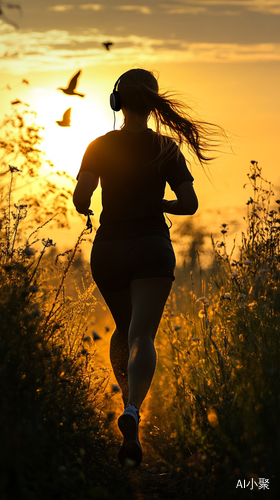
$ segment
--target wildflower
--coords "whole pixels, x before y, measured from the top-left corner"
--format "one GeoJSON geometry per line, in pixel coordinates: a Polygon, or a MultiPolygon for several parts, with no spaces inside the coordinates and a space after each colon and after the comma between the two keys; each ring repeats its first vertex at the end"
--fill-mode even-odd
{"type": "Polygon", "coordinates": [[[209,304],[209,300],[205,297],[200,297],[202,298],[198,298],[196,301],[197,304],[197,302],[201,302],[205,305],[208,305],[209,304]]]}
{"type": "Polygon", "coordinates": [[[88,336],[84,338],[84,342],[91,342],[91,338],[92,337],[88,336]]]}
{"type": "Polygon", "coordinates": [[[252,261],[246,260],[245,262],[244,260],[244,265],[249,266],[253,265],[252,264],[252,261]]]}
{"type": "Polygon", "coordinates": [[[115,384],[111,384],[111,387],[112,391],[116,393],[121,392],[121,390],[119,386],[115,384]]]}
{"type": "Polygon", "coordinates": [[[29,287],[29,291],[32,293],[37,293],[35,292],[39,291],[39,288],[40,287],[33,285],[29,287]]]}
{"type": "Polygon", "coordinates": [[[217,244],[217,247],[220,248],[226,245],[225,244],[224,242],[221,242],[217,244]]]}
{"type": "Polygon", "coordinates": [[[82,349],[81,352],[82,355],[87,355],[88,354],[88,350],[86,349],[82,349]]]}
{"type": "Polygon", "coordinates": [[[177,331],[181,329],[182,327],[178,325],[175,325],[174,328],[175,331],[177,331]]]}
{"type": "Polygon", "coordinates": [[[209,408],[207,412],[207,416],[209,423],[212,427],[216,427],[219,423],[217,415],[214,409],[210,407],[209,408]]]}
{"type": "Polygon", "coordinates": [[[251,309],[257,306],[258,305],[256,301],[254,301],[248,304],[249,308],[251,308],[251,309]]]}
{"type": "Polygon", "coordinates": [[[280,204],[280,200],[276,200],[276,203],[279,204],[280,204]]]}
{"type": "Polygon", "coordinates": [[[237,300],[241,300],[245,298],[245,294],[241,293],[243,294],[239,294],[237,298],[237,300]]]}
{"type": "Polygon", "coordinates": [[[53,240],[49,238],[47,239],[43,238],[42,241],[42,242],[44,246],[45,247],[56,246],[56,243],[53,243],[53,240]]]}
{"type": "Polygon", "coordinates": [[[193,337],[192,336],[191,341],[199,341],[202,339],[197,337],[193,337]]]}
{"type": "Polygon", "coordinates": [[[249,198],[248,202],[245,203],[248,205],[253,203],[253,200],[251,196],[250,199],[249,198]]]}
{"type": "Polygon", "coordinates": [[[223,223],[225,224],[222,224],[222,227],[225,228],[227,227],[227,224],[223,223]]]}
{"type": "Polygon", "coordinates": [[[229,293],[225,293],[223,296],[224,300],[225,299],[231,300],[231,292],[227,292],[229,293]]]}
{"type": "Polygon", "coordinates": [[[232,276],[233,278],[238,276],[238,273],[234,272],[230,274],[231,278],[232,276]]]}
{"type": "Polygon", "coordinates": [[[14,166],[10,165],[9,166],[9,170],[12,172],[21,172],[21,170],[14,166]]]}

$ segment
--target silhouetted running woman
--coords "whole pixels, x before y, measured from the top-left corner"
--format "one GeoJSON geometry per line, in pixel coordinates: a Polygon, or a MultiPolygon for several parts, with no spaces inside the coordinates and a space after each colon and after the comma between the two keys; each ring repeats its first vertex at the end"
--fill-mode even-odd
{"type": "Polygon", "coordinates": [[[165,221],[164,212],[179,215],[193,215],[199,206],[193,186],[193,178],[186,165],[186,161],[179,148],[185,143],[202,164],[211,159],[205,154],[211,144],[214,125],[192,119],[186,112],[187,107],[166,93],[159,94],[157,80],[151,72],[141,69],[132,69],[123,74],[116,82],[110,98],[111,107],[115,111],[123,110],[124,123],[121,129],[112,131],[90,143],[84,155],[73,197],[74,204],[79,213],[88,215],[92,194],[101,179],[103,208],[91,255],[91,267],[93,277],[111,312],[116,324],[110,346],[110,358],[114,373],[121,390],[125,410],[118,420],[119,427],[124,437],[124,441],[119,453],[120,464],[129,467],[138,466],[142,459],[142,451],[138,436],[139,410],[151,384],[156,365],[155,337],[174,278],[175,258],[168,227],[165,221]],[[177,196],[175,200],[170,201],[163,199],[166,181],[177,196]],[[150,114],[155,119],[156,132],[146,126],[150,114]],[[168,135],[162,135],[162,126],[168,135]]]}

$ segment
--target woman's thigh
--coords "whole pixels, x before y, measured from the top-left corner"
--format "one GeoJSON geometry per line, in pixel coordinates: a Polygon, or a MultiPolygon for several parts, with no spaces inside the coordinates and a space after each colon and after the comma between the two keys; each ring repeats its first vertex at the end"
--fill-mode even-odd
{"type": "Polygon", "coordinates": [[[131,320],[132,309],[130,288],[118,291],[110,291],[99,289],[111,313],[116,324],[116,326],[120,333],[126,334],[127,336],[131,320]]]}
{"type": "Polygon", "coordinates": [[[130,342],[136,337],[148,336],[154,339],[159,325],[164,308],[172,286],[172,278],[168,277],[156,277],[154,278],[148,278],[132,280],[129,288],[124,290],[112,292],[113,291],[100,290],[103,297],[110,310],[118,329],[122,332],[126,333],[130,332],[130,342]]]}
{"type": "Polygon", "coordinates": [[[172,278],[168,277],[155,277],[153,278],[136,279],[131,282],[130,290],[132,309],[130,328],[130,342],[137,336],[148,336],[154,339],[161,319],[164,308],[172,286],[172,278]]]}

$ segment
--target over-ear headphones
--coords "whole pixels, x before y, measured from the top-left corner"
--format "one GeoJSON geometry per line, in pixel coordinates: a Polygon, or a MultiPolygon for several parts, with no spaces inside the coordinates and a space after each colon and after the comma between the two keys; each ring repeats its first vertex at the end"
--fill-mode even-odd
{"type": "Polygon", "coordinates": [[[120,111],[121,107],[120,97],[119,96],[119,92],[116,90],[119,82],[124,73],[118,78],[118,79],[115,83],[113,90],[113,91],[110,95],[110,105],[113,111],[120,111]]]}

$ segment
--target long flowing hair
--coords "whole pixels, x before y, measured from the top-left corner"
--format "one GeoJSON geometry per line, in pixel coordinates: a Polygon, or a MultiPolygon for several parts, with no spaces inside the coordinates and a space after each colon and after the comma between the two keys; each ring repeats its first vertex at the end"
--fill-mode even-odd
{"type": "Polygon", "coordinates": [[[174,141],[178,146],[177,153],[183,145],[187,146],[189,151],[197,158],[202,166],[206,165],[217,156],[209,156],[209,152],[214,150],[220,142],[221,137],[226,137],[226,133],[222,127],[214,124],[196,119],[191,116],[191,108],[183,102],[179,100],[172,93],[166,92],[160,93],[157,80],[152,72],[142,69],[131,69],[122,75],[118,84],[118,89],[121,106],[136,113],[141,117],[147,117],[151,115],[155,121],[156,131],[160,139],[161,151],[160,155],[174,152],[174,141]]]}

